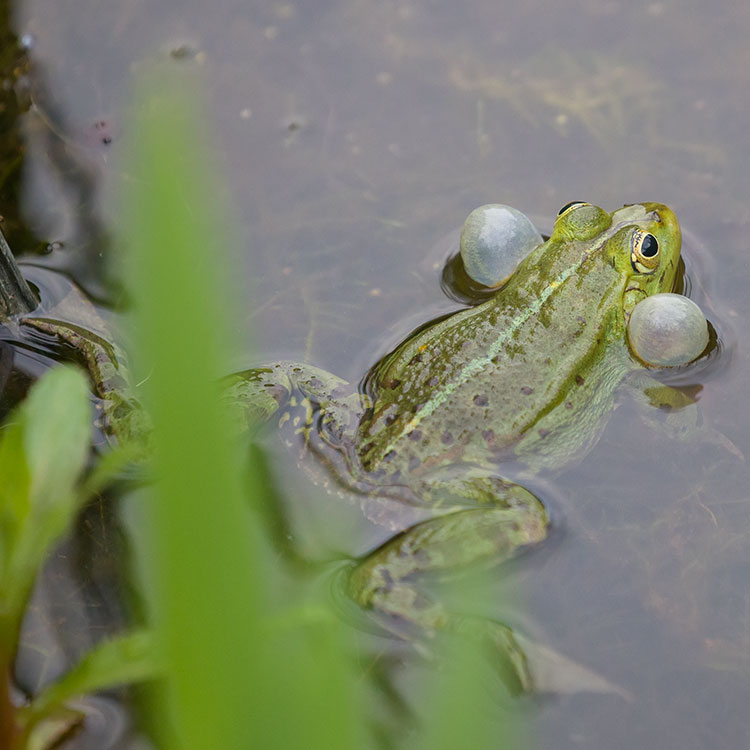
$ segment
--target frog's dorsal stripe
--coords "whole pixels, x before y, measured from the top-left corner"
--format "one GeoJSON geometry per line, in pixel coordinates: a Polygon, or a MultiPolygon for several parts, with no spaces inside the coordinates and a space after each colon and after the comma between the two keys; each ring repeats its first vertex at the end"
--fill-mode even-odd
{"type": "Polygon", "coordinates": [[[559,276],[552,280],[537,298],[522,312],[514,317],[508,326],[502,330],[483,356],[469,361],[463,368],[455,379],[441,387],[408,422],[392,443],[388,445],[384,453],[394,450],[397,442],[405,435],[417,428],[423,419],[430,417],[459,388],[484,369],[491,361],[513,337],[518,329],[539,312],[549,298],[568,278],[579,270],[581,265],[604,246],[604,240],[602,242],[581,256],[577,263],[566,268],[559,276]]]}

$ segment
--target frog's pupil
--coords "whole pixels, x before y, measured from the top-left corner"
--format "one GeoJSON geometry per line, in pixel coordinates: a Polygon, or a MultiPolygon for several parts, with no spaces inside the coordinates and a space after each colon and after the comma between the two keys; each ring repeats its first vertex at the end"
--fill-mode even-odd
{"type": "Polygon", "coordinates": [[[573,201],[566,204],[559,210],[558,215],[559,216],[563,214],[566,211],[573,206],[584,203],[581,201],[573,201]]]}
{"type": "Polygon", "coordinates": [[[648,258],[654,257],[658,251],[658,242],[654,236],[648,233],[644,238],[640,249],[641,255],[648,258]]]}

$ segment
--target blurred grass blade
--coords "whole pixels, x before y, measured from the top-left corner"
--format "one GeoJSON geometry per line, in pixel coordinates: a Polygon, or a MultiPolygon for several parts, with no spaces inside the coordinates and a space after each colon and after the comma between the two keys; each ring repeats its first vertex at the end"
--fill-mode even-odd
{"type": "MultiPolygon", "coordinates": [[[[441,674],[437,682],[431,674],[424,685],[423,706],[420,712],[422,729],[408,745],[409,750],[451,750],[457,747],[475,748],[479,750],[509,750],[513,748],[530,748],[529,737],[522,723],[517,704],[511,698],[515,690],[510,688],[507,657],[500,639],[482,637],[484,632],[491,633],[492,621],[467,617],[465,630],[436,638],[432,643],[441,674]]],[[[499,593],[487,571],[475,571],[470,584],[453,581],[440,586],[441,596],[464,612],[482,611],[488,601],[496,601],[499,593]]],[[[508,601],[501,596],[504,605],[508,607],[508,601]]]]}
{"type": "Polygon", "coordinates": [[[212,210],[200,187],[204,168],[193,159],[195,138],[184,132],[191,119],[182,98],[172,94],[160,99],[142,91],[143,120],[138,123],[139,146],[132,155],[137,179],[127,198],[131,220],[127,226],[140,356],[154,370],[145,385],[146,401],[154,421],[155,483],[147,509],[153,534],[154,606],[159,645],[168,675],[161,724],[170,719],[177,733],[167,743],[182,750],[251,747],[253,731],[244,720],[248,698],[240,687],[258,662],[258,592],[239,571],[254,571],[256,562],[250,542],[250,519],[242,498],[238,455],[221,416],[216,384],[221,347],[216,338],[223,326],[216,295],[217,258],[206,214],[212,210]]]}
{"type": "Polygon", "coordinates": [[[235,314],[228,302],[233,296],[222,250],[228,242],[219,230],[222,215],[194,127],[199,118],[187,98],[185,81],[152,82],[142,85],[136,102],[142,117],[134,124],[130,158],[135,173],[125,199],[128,220],[121,233],[127,236],[139,358],[149,375],[144,386],[147,404],[153,418],[156,481],[143,507],[149,532],[153,575],[152,596],[158,643],[168,675],[155,723],[162,727],[169,723],[174,729],[164,746],[186,750],[244,750],[250,747],[352,748],[351,684],[345,685],[340,642],[332,645],[329,627],[323,637],[306,644],[302,624],[292,643],[262,628],[270,604],[265,582],[270,578],[270,558],[264,554],[256,523],[245,496],[248,480],[251,494],[263,492],[255,473],[243,469],[243,458],[220,403],[218,381],[226,362],[227,323],[235,314]]]}

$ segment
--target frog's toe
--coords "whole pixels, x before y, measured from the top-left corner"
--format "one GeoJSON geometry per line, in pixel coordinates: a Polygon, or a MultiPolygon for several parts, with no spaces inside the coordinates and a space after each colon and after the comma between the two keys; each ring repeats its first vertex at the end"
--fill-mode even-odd
{"type": "Polygon", "coordinates": [[[570,659],[551,648],[532,641],[518,634],[514,634],[517,646],[524,655],[529,682],[528,692],[554,694],[596,693],[617,695],[629,701],[633,700],[631,693],[577,662],[570,659]]]}

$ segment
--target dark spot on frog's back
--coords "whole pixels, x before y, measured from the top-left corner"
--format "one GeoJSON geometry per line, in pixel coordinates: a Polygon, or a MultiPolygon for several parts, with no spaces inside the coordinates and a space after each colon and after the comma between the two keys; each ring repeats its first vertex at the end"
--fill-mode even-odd
{"type": "Polygon", "coordinates": [[[578,373],[575,377],[575,381],[578,386],[582,386],[585,382],[585,379],[579,374],[578,373]]]}
{"type": "Polygon", "coordinates": [[[413,356],[409,362],[409,365],[413,365],[421,363],[423,361],[423,357],[421,352],[413,356]]]}
{"type": "Polygon", "coordinates": [[[444,431],[441,436],[441,442],[445,445],[449,445],[454,442],[453,434],[448,431],[444,431]]]}
{"type": "Polygon", "coordinates": [[[482,394],[478,394],[473,397],[473,402],[475,405],[483,407],[488,405],[488,399],[486,395],[482,394]]]}
{"type": "Polygon", "coordinates": [[[527,395],[531,395],[533,392],[533,388],[532,388],[528,386],[524,386],[520,389],[522,394],[527,395]]]}
{"type": "Polygon", "coordinates": [[[421,439],[422,437],[422,433],[420,430],[416,429],[414,430],[413,430],[407,434],[408,439],[412,440],[413,441],[417,441],[421,439]]]}
{"type": "Polygon", "coordinates": [[[433,376],[427,381],[427,385],[430,387],[434,387],[434,386],[438,385],[439,380],[437,376],[433,376]]]}
{"type": "Polygon", "coordinates": [[[398,379],[394,378],[393,378],[386,383],[386,387],[390,389],[395,389],[399,387],[401,385],[402,381],[398,379]]]}
{"type": "Polygon", "coordinates": [[[392,449],[387,453],[383,456],[382,461],[384,462],[388,462],[395,458],[397,454],[395,450],[392,449]]]}

